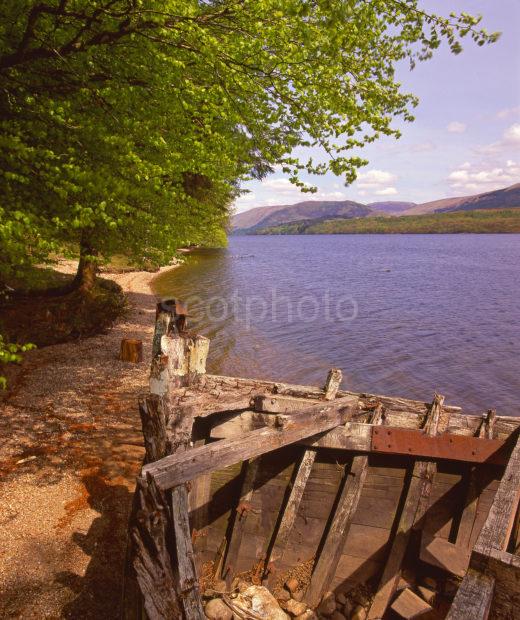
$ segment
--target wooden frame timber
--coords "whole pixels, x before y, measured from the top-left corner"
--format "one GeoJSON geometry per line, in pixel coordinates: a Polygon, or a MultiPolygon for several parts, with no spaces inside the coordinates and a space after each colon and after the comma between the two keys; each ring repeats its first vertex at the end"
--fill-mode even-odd
{"type": "Polygon", "coordinates": [[[323,388],[205,374],[208,339],[188,333],[185,305],[171,300],[158,305],[149,393],[139,402],[146,455],[138,482],[130,522],[123,609],[123,618],[203,620],[205,580],[225,579],[229,590],[236,575],[253,574],[274,589],[302,563],[310,567],[308,581],[301,584],[307,604],[316,607],[327,589],[345,590],[360,584],[378,584],[367,617],[382,618],[394,601],[401,571],[412,562],[454,575],[465,575],[447,617],[451,619],[513,617],[520,605],[520,558],[514,553],[520,544],[520,418],[489,411],[480,416],[469,416],[437,395],[431,402],[341,390],[341,371],[331,369],[323,388]],[[409,556],[419,540],[416,557],[409,556]],[[458,562],[445,561],[458,553],[458,562]]]}

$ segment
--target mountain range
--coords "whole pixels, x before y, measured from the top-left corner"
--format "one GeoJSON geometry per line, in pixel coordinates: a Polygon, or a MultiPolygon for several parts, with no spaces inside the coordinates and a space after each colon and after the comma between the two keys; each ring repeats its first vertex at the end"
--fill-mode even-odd
{"type": "Polygon", "coordinates": [[[262,230],[300,222],[310,223],[361,218],[414,216],[462,211],[484,210],[520,208],[520,182],[507,188],[470,196],[449,198],[418,204],[411,202],[390,201],[365,204],[347,200],[343,201],[305,201],[290,205],[282,205],[259,207],[237,214],[232,219],[232,234],[256,234],[262,230]]]}

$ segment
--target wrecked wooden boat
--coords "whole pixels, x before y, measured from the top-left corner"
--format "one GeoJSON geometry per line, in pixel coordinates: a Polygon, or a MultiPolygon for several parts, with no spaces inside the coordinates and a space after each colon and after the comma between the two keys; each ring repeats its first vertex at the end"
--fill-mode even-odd
{"type": "Polygon", "coordinates": [[[500,416],[490,410],[481,417],[465,415],[437,394],[428,402],[340,390],[341,371],[330,370],[324,389],[249,379],[210,375],[204,372],[209,340],[187,332],[185,307],[174,301],[158,304],[149,394],[140,403],[146,458],[134,497],[125,574],[123,617],[203,619],[208,601],[220,599],[227,612],[208,617],[263,618],[434,618],[463,619],[520,618],[520,530],[518,512],[520,484],[519,418],[500,416]],[[264,586],[274,595],[283,617],[251,604],[244,604],[244,592],[264,586]]]}

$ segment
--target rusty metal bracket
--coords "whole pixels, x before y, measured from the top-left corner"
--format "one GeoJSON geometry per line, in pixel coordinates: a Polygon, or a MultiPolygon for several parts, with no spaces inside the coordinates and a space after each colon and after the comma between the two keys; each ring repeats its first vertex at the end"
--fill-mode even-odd
{"type": "Polygon", "coordinates": [[[420,430],[405,429],[394,427],[379,427],[372,428],[371,451],[378,453],[406,455],[430,459],[443,459],[479,463],[507,464],[509,450],[505,440],[499,439],[488,439],[480,437],[458,435],[446,433],[430,437],[420,430]]]}

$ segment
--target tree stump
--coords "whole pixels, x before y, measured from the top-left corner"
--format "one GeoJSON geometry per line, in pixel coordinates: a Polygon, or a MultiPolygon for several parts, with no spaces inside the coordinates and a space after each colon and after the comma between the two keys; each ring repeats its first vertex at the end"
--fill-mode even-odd
{"type": "Polygon", "coordinates": [[[126,338],[121,340],[120,359],[123,361],[134,363],[143,362],[143,345],[141,340],[135,339],[128,339],[126,338]]]}

